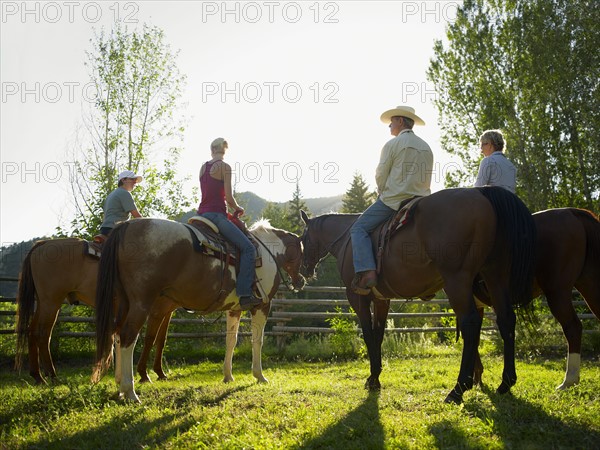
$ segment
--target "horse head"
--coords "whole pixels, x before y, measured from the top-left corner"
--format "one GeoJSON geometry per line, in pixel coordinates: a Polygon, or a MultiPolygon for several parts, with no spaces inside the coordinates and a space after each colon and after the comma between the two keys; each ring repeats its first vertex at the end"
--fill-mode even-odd
{"type": "MultiPolygon", "coordinates": [[[[262,237],[269,240],[261,243],[274,259],[280,277],[284,278],[280,269],[283,269],[288,275],[291,280],[293,291],[302,290],[305,284],[305,279],[300,273],[300,269],[302,262],[302,245],[300,239],[296,234],[274,228],[266,221],[261,221],[254,225],[251,230],[255,237],[259,239],[260,229],[267,233],[262,237]],[[271,241],[273,234],[277,238],[276,242],[271,241]]],[[[282,283],[287,281],[282,278],[282,283]]]]}
{"type": "Polygon", "coordinates": [[[299,236],[293,233],[285,232],[285,236],[281,237],[285,246],[285,250],[283,260],[282,267],[290,277],[294,290],[298,291],[304,288],[306,281],[304,277],[300,272],[303,259],[302,243],[299,236]]]}
{"type": "Polygon", "coordinates": [[[300,239],[303,247],[303,255],[300,273],[310,279],[316,278],[316,267],[323,258],[328,255],[328,250],[320,242],[316,228],[313,223],[319,218],[309,219],[306,213],[301,209],[301,216],[306,226],[300,239]]]}

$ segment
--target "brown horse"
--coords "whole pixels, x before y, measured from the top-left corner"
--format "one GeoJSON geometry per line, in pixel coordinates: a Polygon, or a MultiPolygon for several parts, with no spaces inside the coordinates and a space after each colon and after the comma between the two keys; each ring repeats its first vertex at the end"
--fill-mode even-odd
{"type": "MultiPolygon", "coordinates": [[[[565,389],[579,382],[580,372],[582,333],[582,325],[572,304],[572,291],[575,287],[581,294],[595,316],[600,320],[600,222],[594,214],[586,210],[572,208],[549,209],[533,214],[537,230],[537,260],[533,292],[534,297],[545,294],[551,312],[560,324],[568,343],[567,366],[564,381],[556,389],[565,389]]],[[[475,368],[475,381],[480,381],[483,365],[478,357],[475,368]]],[[[481,291],[476,284],[476,295],[480,298],[488,297],[486,291],[481,291]]]]}
{"type": "Polygon", "coordinates": [[[446,398],[447,402],[461,403],[464,390],[471,389],[482,320],[478,313],[473,295],[473,282],[477,274],[481,273],[492,293],[492,304],[497,316],[497,321],[504,343],[504,372],[498,392],[505,393],[517,382],[514,358],[514,333],[516,317],[512,307],[530,302],[534,260],[535,227],[529,209],[515,196],[500,187],[477,188],[444,190],[422,198],[412,210],[412,218],[392,236],[386,246],[376,288],[381,299],[376,298],[373,292],[366,296],[357,295],[350,288],[354,273],[349,229],[358,216],[331,214],[310,219],[302,212],[306,226],[302,238],[304,248],[303,273],[312,277],[318,262],[330,253],[336,258],[339,271],[346,288],[347,298],[358,316],[369,355],[371,371],[365,386],[374,390],[380,389],[381,349],[389,307],[389,298],[430,297],[444,287],[457,318],[457,327],[464,341],[461,365],[457,383],[446,398]]]}
{"type": "MultiPolygon", "coordinates": [[[[86,242],[80,239],[70,238],[38,241],[27,255],[23,262],[17,299],[18,311],[16,328],[17,334],[17,346],[15,366],[17,370],[21,369],[24,350],[28,347],[29,372],[37,384],[46,383],[41,372],[53,379],[57,376],[50,350],[51,335],[60,309],[66,298],[70,303],[81,302],[94,309],[95,301],[97,275],[99,264],[97,259],[85,253],[86,242]]],[[[168,328],[172,314],[178,305],[165,298],[152,309],[146,330],[144,344],[137,366],[140,382],[150,382],[147,370],[147,363],[152,347],[156,345],[153,369],[160,381],[168,378],[163,370],[162,363],[168,328]]],[[[232,381],[232,358],[241,316],[240,312],[231,311],[227,316],[227,330],[234,330],[227,334],[224,370],[224,381],[232,381]]]]}
{"type": "MultiPolygon", "coordinates": [[[[159,219],[138,219],[116,226],[105,244],[100,264],[97,293],[96,324],[97,349],[96,366],[93,380],[98,381],[108,366],[114,335],[117,334],[117,345],[121,352],[120,361],[116,360],[115,371],[121,397],[140,402],[134,390],[132,355],[138,335],[152,308],[159,309],[164,297],[181,307],[207,313],[219,310],[239,310],[239,300],[235,293],[235,270],[221,261],[195,250],[189,230],[183,224],[159,219]]],[[[302,248],[298,236],[262,223],[253,227],[250,231],[257,240],[262,256],[262,266],[256,270],[258,280],[257,287],[261,293],[264,303],[252,311],[253,374],[260,381],[266,381],[262,374],[261,356],[264,328],[270,307],[270,301],[277,291],[282,278],[281,267],[291,276],[295,288],[303,288],[304,280],[299,271],[302,260],[302,248]]],[[[235,340],[234,330],[228,329],[228,336],[235,340]]]]}
{"type": "MultiPolygon", "coordinates": [[[[97,259],[85,253],[86,242],[80,239],[69,238],[39,241],[35,244],[23,261],[17,299],[18,310],[16,330],[17,336],[16,368],[20,370],[24,350],[27,344],[29,360],[29,372],[38,384],[46,383],[40,371],[40,365],[46,375],[56,379],[56,372],[50,351],[51,334],[61,307],[66,298],[70,303],[81,302],[90,307],[95,308],[95,301],[97,274],[99,264],[97,259]]],[[[162,357],[166,338],[166,334],[172,312],[176,307],[173,303],[172,308],[154,312],[147,328],[143,352],[138,363],[138,371],[142,382],[150,381],[146,369],[148,356],[153,344],[157,344],[153,369],[160,379],[166,379],[162,366],[162,357]]]]}

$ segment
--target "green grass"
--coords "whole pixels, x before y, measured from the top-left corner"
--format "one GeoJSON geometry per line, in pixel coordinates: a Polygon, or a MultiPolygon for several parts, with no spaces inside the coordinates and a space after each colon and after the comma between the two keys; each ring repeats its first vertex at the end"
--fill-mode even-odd
{"type": "Polygon", "coordinates": [[[256,384],[250,372],[250,361],[245,351],[234,359],[234,383],[222,384],[222,363],[211,360],[195,361],[171,360],[168,381],[136,386],[142,405],[124,403],[117,400],[113,374],[109,373],[97,386],[89,384],[90,366],[82,362],[74,367],[63,362],[56,365],[61,381],[48,386],[32,386],[26,371],[19,375],[3,367],[0,374],[0,448],[80,449],[95,448],[252,448],[331,449],[426,448],[508,448],[529,449],[572,448],[591,449],[600,446],[600,373],[597,360],[584,359],[581,384],[565,392],[554,391],[564,375],[564,358],[517,360],[518,382],[511,395],[501,396],[494,392],[501,379],[502,358],[492,351],[484,353],[484,388],[469,391],[462,406],[444,404],[443,400],[455,382],[459,366],[459,352],[455,346],[435,346],[420,354],[386,359],[381,380],[383,387],[380,393],[369,393],[362,387],[369,371],[365,359],[349,361],[287,361],[266,357],[264,367],[269,384],[256,384]]]}

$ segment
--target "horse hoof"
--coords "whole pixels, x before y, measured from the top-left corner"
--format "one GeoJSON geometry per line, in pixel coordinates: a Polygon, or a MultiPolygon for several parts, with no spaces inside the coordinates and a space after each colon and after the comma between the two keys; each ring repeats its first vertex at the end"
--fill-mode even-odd
{"type": "Polygon", "coordinates": [[[150,384],[152,383],[151,379],[147,376],[141,376],[139,382],[140,383],[146,383],[150,384]]]}
{"type": "Polygon", "coordinates": [[[372,392],[376,392],[381,390],[381,385],[378,379],[374,379],[370,377],[369,377],[365,383],[365,388],[370,391],[372,392]]]}
{"type": "Polygon", "coordinates": [[[268,383],[268,379],[267,379],[263,376],[261,375],[260,377],[256,377],[258,383],[268,383]]]}
{"type": "Polygon", "coordinates": [[[141,402],[139,398],[135,392],[134,391],[130,391],[126,393],[121,392],[120,394],[119,392],[119,399],[124,401],[127,402],[131,402],[141,404],[141,402]]]}
{"type": "Polygon", "coordinates": [[[462,404],[463,400],[462,395],[458,394],[455,390],[452,390],[447,396],[444,402],[448,404],[454,404],[458,405],[462,404]]]}
{"type": "Polygon", "coordinates": [[[506,394],[510,392],[511,386],[507,383],[503,381],[497,389],[496,392],[499,394],[506,394]]]}
{"type": "Polygon", "coordinates": [[[229,383],[234,381],[234,380],[233,376],[225,376],[223,380],[223,383],[229,383]]]}
{"type": "Polygon", "coordinates": [[[579,384],[579,380],[569,381],[565,380],[562,384],[557,387],[556,390],[565,390],[575,385],[579,384]]]}

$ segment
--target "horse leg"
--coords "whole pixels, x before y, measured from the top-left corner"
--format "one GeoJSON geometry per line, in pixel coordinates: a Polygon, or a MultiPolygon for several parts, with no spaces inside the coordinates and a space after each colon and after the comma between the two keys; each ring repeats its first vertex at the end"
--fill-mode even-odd
{"type": "Polygon", "coordinates": [[[266,383],[269,381],[263,376],[262,365],[262,350],[264,334],[264,330],[266,323],[268,313],[270,309],[270,305],[263,305],[262,307],[252,313],[251,327],[252,333],[252,373],[259,383],[266,383]]]}
{"type": "Polygon", "coordinates": [[[379,372],[376,377],[371,379],[369,388],[372,390],[379,390],[381,387],[379,379],[379,376],[382,370],[382,353],[381,349],[385,333],[386,325],[390,304],[390,300],[374,300],[372,304],[373,306],[373,320],[372,324],[373,328],[373,337],[374,339],[373,350],[375,354],[375,360],[378,361],[379,372]]]}
{"type": "Polygon", "coordinates": [[[158,376],[158,380],[166,380],[167,378],[166,374],[164,373],[162,364],[164,348],[166,343],[168,329],[172,315],[172,311],[167,315],[166,315],[161,323],[155,342],[156,346],[155,351],[155,357],[153,366],[153,370],[158,376]]]}
{"type": "Polygon", "coordinates": [[[561,325],[565,337],[568,343],[568,349],[567,366],[564,380],[556,389],[562,390],[579,383],[580,375],[580,360],[582,337],[582,324],[572,304],[571,288],[568,289],[554,292],[545,292],[548,304],[553,315],[561,325]]]}
{"type": "MultiPolygon", "coordinates": [[[[373,326],[371,311],[370,307],[371,301],[369,297],[358,295],[347,287],[346,292],[348,300],[358,317],[362,330],[364,341],[366,345],[370,363],[370,374],[365,383],[365,388],[374,391],[381,389],[379,378],[382,369],[381,345],[378,346],[378,338],[373,326]]],[[[382,328],[385,329],[385,320],[382,328]]]]}
{"type": "MultiPolygon", "coordinates": [[[[476,351],[473,378],[473,382],[475,386],[482,386],[482,375],[484,370],[479,351],[479,347],[481,334],[477,338],[477,347],[476,351]]],[[[484,316],[484,307],[478,307],[477,309],[478,313],[482,320],[484,316]]]]}
{"type": "Polygon", "coordinates": [[[157,332],[157,328],[160,328],[160,324],[149,320],[144,339],[144,343],[143,347],[137,366],[137,371],[140,376],[139,383],[151,383],[150,379],[147,372],[147,361],[152,348],[154,344],[157,332]]]}
{"type": "Polygon", "coordinates": [[[117,333],[114,338],[113,348],[114,350],[114,358],[113,358],[115,370],[115,381],[118,388],[121,382],[122,376],[122,355],[120,343],[120,337],[117,333]]]}
{"type": "Polygon", "coordinates": [[[458,404],[462,403],[464,392],[472,388],[474,383],[475,362],[478,356],[478,347],[481,329],[482,318],[477,308],[476,308],[470,280],[463,283],[454,279],[450,281],[447,281],[444,288],[448,296],[451,305],[455,312],[457,323],[463,339],[463,348],[459,375],[455,386],[446,397],[445,402],[458,404]]]}
{"type": "MultiPolygon", "coordinates": [[[[121,353],[120,357],[121,365],[120,369],[119,398],[140,403],[139,398],[135,392],[134,385],[133,356],[135,345],[137,341],[141,327],[146,319],[146,315],[143,310],[135,310],[130,307],[127,317],[118,334],[118,345],[121,353]]],[[[135,304],[131,301],[130,305],[135,304]]]]}
{"type": "Polygon", "coordinates": [[[226,352],[223,369],[224,375],[223,382],[227,383],[235,380],[232,374],[232,362],[234,350],[237,342],[238,333],[241,316],[241,311],[235,311],[231,310],[227,312],[227,317],[226,348],[226,352]]]}
{"type": "Polygon", "coordinates": [[[60,308],[60,302],[57,308],[47,309],[52,303],[41,297],[38,302],[38,309],[30,326],[29,339],[29,349],[30,373],[35,379],[37,384],[45,383],[40,373],[40,365],[45,374],[51,378],[56,378],[56,372],[51,355],[50,348],[51,334],[57,319],[60,308]]]}
{"type": "Polygon", "coordinates": [[[167,318],[161,311],[154,311],[154,307],[149,317],[144,340],[143,350],[137,365],[137,371],[140,376],[140,383],[151,381],[147,373],[147,362],[152,348],[156,342],[157,346],[153,370],[159,375],[159,379],[167,379],[162,370],[162,352],[164,348],[168,326],[170,319],[170,313],[167,318]]]}
{"type": "Polygon", "coordinates": [[[493,291],[492,297],[494,300],[494,307],[497,318],[497,325],[504,343],[504,366],[502,378],[502,382],[497,389],[497,393],[504,394],[509,392],[511,387],[515,385],[517,380],[515,361],[515,335],[516,317],[507,294],[497,289],[497,293],[493,291]],[[496,301],[496,299],[501,299],[501,301],[496,301]]]}
{"type": "Polygon", "coordinates": [[[137,403],[141,403],[134,389],[133,357],[134,348],[137,341],[137,335],[133,342],[129,345],[125,347],[121,347],[121,377],[119,385],[119,398],[133,401],[137,403]]]}
{"type": "Polygon", "coordinates": [[[479,357],[478,346],[482,320],[474,306],[466,315],[457,315],[457,319],[463,340],[463,349],[459,374],[456,385],[450,392],[444,401],[447,403],[453,403],[460,404],[463,400],[463,393],[473,388],[474,382],[474,376],[476,364],[476,360],[479,359],[479,364],[482,364],[479,357]]]}

